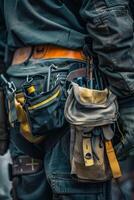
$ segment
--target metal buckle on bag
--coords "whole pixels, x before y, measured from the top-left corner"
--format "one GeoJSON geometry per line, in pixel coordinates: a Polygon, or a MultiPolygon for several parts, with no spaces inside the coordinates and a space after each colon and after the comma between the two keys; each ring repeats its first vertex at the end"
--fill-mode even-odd
{"type": "Polygon", "coordinates": [[[7,79],[2,73],[0,76],[1,82],[4,87],[6,91],[6,97],[8,104],[9,111],[8,116],[10,117],[8,117],[10,125],[13,127],[14,127],[14,123],[17,119],[17,114],[15,106],[14,96],[16,91],[16,87],[14,83],[11,81],[11,82],[7,80],[7,79]]]}
{"type": "Polygon", "coordinates": [[[56,70],[57,69],[57,65],[56,67],[53,63],[49,68],[48,73],[47,86],[47,93],[50,89],[50,85],[51,75],[52,69],[56,70]]]}
{"type": "Polygon", "coordinates": [[[3,82],[4,82],[8,89],[12,94],[16,92],[16,87],[14,83],[12,82],[14,81],[9,82],[2,73],[0,76],[3,82]]]}

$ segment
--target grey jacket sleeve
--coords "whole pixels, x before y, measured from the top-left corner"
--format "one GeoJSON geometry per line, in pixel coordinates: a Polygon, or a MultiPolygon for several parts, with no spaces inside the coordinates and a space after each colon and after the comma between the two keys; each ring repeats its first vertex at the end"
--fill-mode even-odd
{"type": "Polygon", "coordinates": [[[123,97],[134,94],[134,31],[133,27],[134,22],[131,13],[130,15],[129,0],[84,0],[80,11],[81,15],[87,23],[87,27],[89,35],[92,39],[93,43],[93,48],[94,52],[98,55],[99,63],[100,70],[105,74],[109,82],[111,89],[118,97],[123,97]]]}

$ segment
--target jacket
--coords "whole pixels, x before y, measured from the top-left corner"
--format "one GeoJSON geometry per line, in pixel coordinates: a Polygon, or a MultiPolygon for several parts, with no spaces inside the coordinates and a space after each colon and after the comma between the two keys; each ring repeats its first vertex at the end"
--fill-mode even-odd
{"type": "Polygon", "coordinates": [[[111,89],[117,96],[124,97],[133,95],[134,91],[134,41],[133,20],[128,0],[106,0],[108,1],[100,0],[76,0],[72,1],[66,0],[40,0],[36,2],[33,0],[11,0],[13,1],[5,0],[0,0],[0,57],[1,63],[4,62],[5,51],[7,54],[7,46],[10,51],[14,51],[15,49],[23,46],[43,44],[53,44],[73,49],[83,48],[84,44],[85,38],[89,37],[92,41],[92,48],[94,52],[98,57],[100,70],[106,75],[111,89]]]}

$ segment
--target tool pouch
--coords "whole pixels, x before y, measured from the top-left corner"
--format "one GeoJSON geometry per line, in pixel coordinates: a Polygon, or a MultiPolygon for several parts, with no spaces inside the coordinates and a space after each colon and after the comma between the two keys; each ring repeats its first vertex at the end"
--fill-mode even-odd
{"type": "Polygon", "coordinates": [[[80,181],[95,182],[108,180],[112,177],[117,178],[121,176],[121,172],[111,141],[114,136],[114,133],[111,126],[117,120],[118,108],[115,95],[111,93],[108,89],[102,90],[95,90],[82,87],[73,82],[66,102],[64,112],[66,120],[70,123],[71,131],[70,153],[71,171],[72,176],[76,178],[80,181]]]}
{"type": "Polygon", "coordinates": [[[55,129],[60,128],[62,127],[64,123],[64,119],[63,115],[64,111],[64,104],[62,100],[62,90],[59,84],[55,88],[45,93],[44,93],[38,97],[32,98],[27,99],[27,101],[24,107],[27,112],[27,117],[28,115],[29,122],[31,129],[33,135],[43,135],[48,132],[55,129]]]}
{"type": "Polygon", "coordinates": [[[4,155],[6,152],[8,148],[9,140],[8,126],[7,121],[8,121],[5,105],[5,99],[4,90],[1,86],[0,89],[0,155],[4,155]]]}
{"type": "MultiPolygon", "coordinates": [[[[64,84],[66,75],[66,71],[64,70],[55,69],[53,64],[49,66],[47,66],[43,63],[38,64],[32,63],[27,66],[11,66],[8,70],[8,74],[10,78],[10,81],[14,82],[17,89],[16,90],[13,101],[16,103],[10,102],[10,105],[15,104],[15,107],[17,115],[16,120],[15,119],[14,111],[11,112],[11,122],[15,123],[15,124],[19,125],[21,134],[29,141],[33,143],[38,143],[42,141],[45,137],[51,134],[54,134],[55,131],[63,126],[65,122],[64,113],[65,96],[64,91],[64,84]],[[34,86],[35,91],[31,94],[30,88],[32,91],[34,86]],[[27,68],[25,71],[23,67],[27,68]],[[27,69],[27,74],[26,72],[27,69]]],[[[12,110],[14,109],[9,109],[12,110]]]]}
{"type": "Polygon", "coordinates": [[[27,96],[25,97],[23,93],[20,93],[16,94],[15,100],[15,104],[19,123],[20,123],[20,131],[23,136],[31,142],[34,143],[39,142],[46,136],[55,130],[62,127],[63,126],[65,122],[63,112],[64,114],[64,99],[62,99],[62,90],[59,84],[56,87],[51,90],[47,92],[45,92],[32,98],[27,96]]]}

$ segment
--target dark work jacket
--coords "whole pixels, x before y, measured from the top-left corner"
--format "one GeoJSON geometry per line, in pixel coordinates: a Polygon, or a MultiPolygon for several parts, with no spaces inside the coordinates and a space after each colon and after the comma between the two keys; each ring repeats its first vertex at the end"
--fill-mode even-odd
{"type": "MultiPolygon", "coordinates": [[[[88,37],[92,39],[92,48],[98,58],[100,70],[105,74],[109,82],[112,91],[116,94],[121,97],[132,95],[134,92],[134,42],[133,19],[130,13],[129,0],[37,0],[0,0],[0,60],[4,60],[5,48],[7,45],[10,50],[14,50],[17,48],[30,45],[47,44],[53,44],[73,49],[83,48],[85,37],[88,37]]],[[[133,5],[133,0],[131,4],[133,5]]]]}
{"type": "Polygon", "coordinates": [[[130,9],[132,13],[132,15],[134,20],[134,0],[129,0],[130,6],[129,4],[130,8],[130,9]]]}

